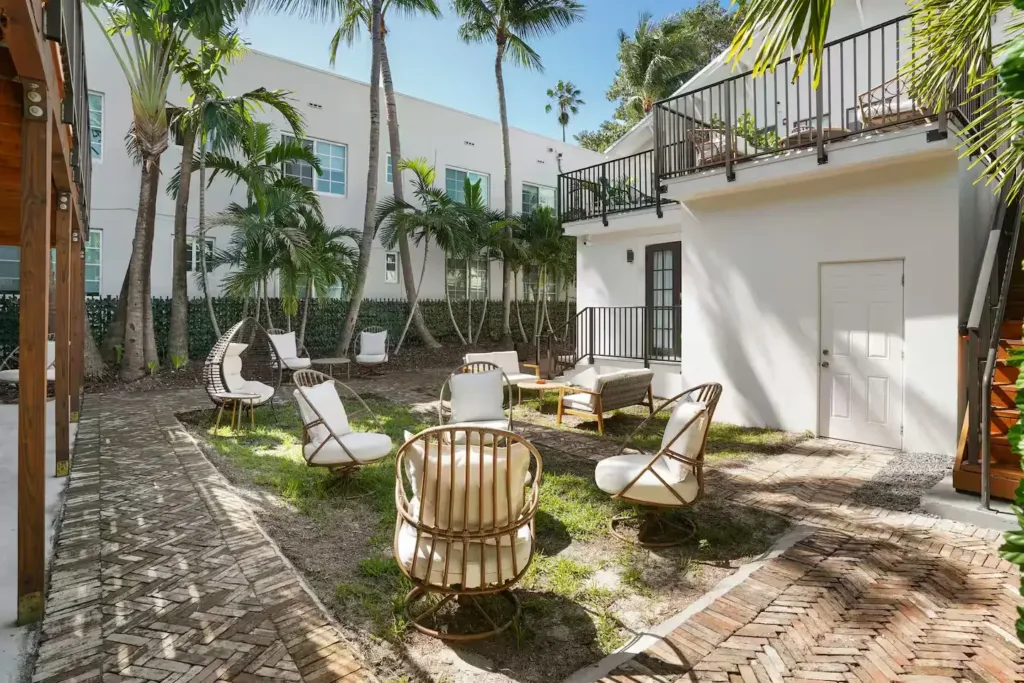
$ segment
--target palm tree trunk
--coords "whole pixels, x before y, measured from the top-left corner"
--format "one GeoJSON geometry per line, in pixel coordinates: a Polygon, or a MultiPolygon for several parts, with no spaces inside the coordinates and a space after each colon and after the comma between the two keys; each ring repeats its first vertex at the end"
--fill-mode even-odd
{"type": "Polygon", "coordinates": [[[539,289],[540,291],[540,274],[538,273],[537,289],[535,291],[535,301],[533,333],[534,339],[539,341],[541,330],[541,306],[539,289]]]}
{"type": "Polygon", "coordinates": [[[116,347],[123,347],[124,339],[125,323],[128,295],[128,289],[130,278],[130,267],[125,273],[119,295],[114,317],[108,326],[100,348],[102,357],[108,362],[113,362],[116,358],[116,347]]]}
{"type": "Polygon", "coordinates": [[[529,339],[526,333],[521,316],[520,297],[518,293],[519,289],[518,282],[518,271],[513,271],[513,279],[514,289],[516,293],[514,299],[519,330],[524,343],[529,343],[529,339]]]}
{"type": "Polygon", "coordinates": [[[297,348],[303,348],[308,316],[311,293],[311,283],[307,282],[304,295],[303,310],[298,335],[298,341],[297,348]]]}
{"type": "Polygon", "coordinates": [[[188,294],[186,265],[187,251],[187,219],[195,138],[195,130],[187,129],[183,133],[178,192],[175,205],[173,246],[172,251],[172,284],[169,341],[169,355],[188,358],[188,294]]]}
{"type": "MultiPolygon", "coordinates": [[[[396,100],[385,39],[383,35],[380,42],[381,60],[381,74],[384,86],[389,140],[393,171],[393,193],[397,200],[404,201],[404,188],[401,170],[398,165],[402,158],[396,100]]],[[[416,304],[419,288],[414,283],[410,244],[407,236],[404,232],[399,235],[399,252],[407,301],[413,302],[410,312],[418,334],[427,348],[440,348],[440,344],[435,339],[426,324],[421,311],[416,304]]],[[[401,338],[395,350],[396,355],[401,346],[401,338]]],[[[407,320],[406,330],[410,327],[407,320]]],[[[403,331],[403,339],[407,331],[403,331]]]]}
{"type": "Polygon", "coordinates": [[[271,311],[269,304],[269,296],[268,279],[263,279],[263,298],[264,302],[268,328],[274,328],[274,324],[272,320],[271,311]]]}
{"type": "MultiPolygon", "coordinates": [[[[394,352],[396,356],[400,350],[408,330],[410,324],[418,312],[418,304],[419,296],[426,271],[428,256],[429,244],[429,240],[424,243],[424,249],[423,262],[420,275],[413,294],[412,302],[410,312],[404,327],[402,334],[399,339],[394,352]]],[[[441,346],[435,342],[438,346],[430,348],[437,348],[441,346]]]]}
{"type": "Polygon", "coordinates": [[[84,324],[85,328],[84,333],[83,370],[85,377],[100,377],[104,372],[105,368],[105,364],[96,341],[93,337],[89,320],[88,307],[84,307],[84,324]]]}
{"type": "Polygon", "coordinates": [[[360,243],[360,250],[356,280],[351,296],[347,316],[336,349],[338,356],[346,353],[355,330],[364,293],[375,232],[374,212],[377,200],[377,191],[380,131],[380,91],[381,47],[382,40],[381,25],[382,0],[372,0],[371,34],[372,38],[372,51],[369,96],[370,123],[369,160],[367,175],[367,187],[363,231],[360,243]]]}
{"type": "Polygon", "coordinates": [[[152,245],[147,239],[149,232],[147,226],[147,219],[150,213],[150,206],[155,204],[156,196],[152,191],[151,176],[159,172],[159,156],[143,152],[139,201],[132,251],[128,268],[128,283],[126,300],[123,350],[119,375],[123,381],[131,381],[141,378],[145,372],[145,283],[149,276],[145,269],[147,251],[151,251],[152,245]]]}
{"type": "MultiPolygon", "coordinates": [[[[467,292],[467,332],[470,345],[474,343],[473,329],[472,302],[472,291],[470,286],[467,292]]],[[[467,277],[469,277],[470,271],[467,265],[467,277]]]]}
{"type": "Polygon", "coordinates": [[[144,256],[144,271],[145,275],[143,297],[143,320],[144,358],[147,370],[153,364],[159,364],[152,313],[152,294],[151,279],[153,252],[153,247],[155,235],[156,200],[159,190],[159,172],[150,173],[150,193],[153,198],[146,217],[146,240],[149,246],[144,256]]]}
{"type": "Polygon", "coordinates": [[[451,303],[451,299],[447,285],[447,280],[446,278],[445,293],[445,299],[451,323],[460,341],[464,345],[468,344],[462,333],[454,315],[453,309],[451,303]]]}
{"type": "Polygon", "coordinates": [[[563,143],[566,142],[566,126],[562,124],[562,137],[563,143]]]}
{"type": "Polygon", "coordinates": [[[208,275],[205,256],[206,242],[205,204],[206,194],[206,146],[203,132],[202,121],[200,127],[200,141],[199,178],[200,183],[199,194],[199,233],[200,277],[203,294],[213,330],[217,338],[221,338],[221,332],[211,298],[208,283],[208,275]]]}
{"type": "Polygon", "coordinates": [[[478,344],[486,321],[486,316],[490,292],[487,292],[487,294],[484,298],[480,316],[480,321],[476,333],[476,340],[478,344]]]}
{"type": "MultiPolygon", "coordinates": [[[[501,126],[505,173],[504,182],[504,211],[506,218],[513,216],[512,177],[510,143],[507,109],[502,67],[505,45],[499,42],[495,62],[495,72],[499,103],[499,112],[501,126]]],[[[502,344],[510,347],[512,343],[510,326],[511,310],[511,288],[510,265],[507,260],[503,260],[502,317],[502,344]]],[[[506,226],[506,235],[510,240],[512,236],[511,226],[506,226]]]]}

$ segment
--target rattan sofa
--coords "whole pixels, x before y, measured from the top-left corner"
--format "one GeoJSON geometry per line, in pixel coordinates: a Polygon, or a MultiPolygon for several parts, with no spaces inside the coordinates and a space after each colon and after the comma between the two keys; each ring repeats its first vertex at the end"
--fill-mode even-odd
{"type": "Polygon", "coordinates": [[[599,434],[603,434],[605,413],[633,405],[647,405],[649,410],[653,410],[653,395],[651,386],[653,371],[646,369],[631,369],[603,368],[595,366],[584,370],[574,375],[568,380],[570,384],[559,387],[557,422],[561,425],[564,414],[597,419],[599,434]]]}

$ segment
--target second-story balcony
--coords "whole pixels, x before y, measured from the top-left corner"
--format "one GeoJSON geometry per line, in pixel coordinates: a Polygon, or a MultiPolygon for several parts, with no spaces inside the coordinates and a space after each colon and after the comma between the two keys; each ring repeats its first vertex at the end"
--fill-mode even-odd
{"type": "Polygon", "coordinates": [[[562,223],[598,219],[607,225],[609,215],[646,209],[652,209],[660,213],[662,205],[668,202],[661,198],[656,178],[656,156],[653,149],[612,160],[561,174],[558,181],[558,213],[562,223]]]}

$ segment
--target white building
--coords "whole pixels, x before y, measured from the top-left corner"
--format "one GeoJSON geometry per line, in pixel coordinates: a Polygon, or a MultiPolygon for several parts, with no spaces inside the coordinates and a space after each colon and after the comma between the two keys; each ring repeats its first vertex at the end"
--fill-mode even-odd
{"type": "Polygon", "coordinates": [[[767,426],[914,451],[954,454],[965,418],[969,376],[961,331],[968,321],[985,251],[999,200],[960,156],[958,127],[970,111],[960,105],[949,119],[947,136],[941,118],[920,109],[896,77],[910,50],[908,7],[900,0],[840,0],[834,6],[821,90],[813,91],[807,72],[793,85],[790,65],[758,80],[718,58],[606,152],[610,159],[599,166],[568,170],[559,180],[561,208],[567,233],[578,236],[578,329],[575,353],[580,363],[632,367],[648,364],[656,371],[655,393],[666,396],[702,382],[721,382],[725,389],[715,419],[749,426],[767,426]],[[610,180],[604,193],[592,189],[601,176],[610,180]]]}
{"type": "MultiPolygon", "coordinates": [[[[369,125],[368,84],[255,51],[230,67],[223,88],[229,96],[260,88],[288,90],[305,121],[306,136],[331,167],[331,178],[314,179],[327,225],[362,229],[367,176],[369,125]]],[[[90,243],[87,252],[87,292],[118,296],[129,259],[138,204],[140,171],[125,151],[124,138],[132,119],[128,87],[114,55],[95,21],[87,17],[85,39],[93,120],[93,169],[90,243]]],[[[437,168],[438,184],[460,191],[465,178],[480,179],[493,209],[504,207],[504,172],[500,126],[497,122],[398,93],[397,100],[404,157],[424,157],[437,168]]],[[[517,212],[526,204],[554,206],[559,163],[566,169],[594,163],[604,156],[557,140],[512,127],[513,206],[517,212]]],[[[153,296],[171,296],[174,200],[166,193],[166,183],[180,164],[181,148],[171,144],[161,161],[162,178],[157,205],[152,283],[153,296]]],[[[405,299],[397,253],[386,250],[377,242],[372,252],[366,297],[377,299],[405,299]]],[[[429,251],[429,264],[421,296],[436,299],[444,297],[446,258],[435,245],[429,251]]],[[[208,217],[235,201],[245,204],[244,189],[217,177],[207,195],[208,217]]],[[[489,269],[472,265],[472,276],[458,279],[472,283],[474,297],[481,297],[488,269],[491,298],[501,298],[501,263],[491,263],[489,269]]],[[[382,89],[381,106],[382,113],[378,197],[383,198],[392,192],[387,128],[382,89]]],[[[17,248],[0,248],[0,291],[17,292],[17,248]]],[[[194,232],[198,223],[198,174],[194,174],[189,213],[189,233],[194,232]]],[[[168,98],[171,104],[184,104],[190,91],[174,81],[168,98]]],[[[272,122],[282,135],[289,132],[283,118],[273,111],[256,116],[272,122]]],[[[209,232],[216,246],[226,246],[230,231],[216,228],[209,232]]],[[[413,246],[413,268],[418,275],[422,261],[422,250],[413,246]]],[[[215,270],[210,279],[217,292],[221,273],[215,270]]],[[[190,274],[190,294],[200,294],[190,274]]],[[[411,180],[406,173],[407,195],[410,199],[411,180]]]]}

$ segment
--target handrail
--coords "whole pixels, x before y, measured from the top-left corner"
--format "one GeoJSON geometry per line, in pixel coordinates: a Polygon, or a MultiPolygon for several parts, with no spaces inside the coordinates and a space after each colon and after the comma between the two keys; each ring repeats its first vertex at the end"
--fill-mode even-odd
{"type": "MultiPolygon", "coordinates": [[[[977,333],[981,325],[981,319],[984,313],[993,270],[997,256],[998,248],[1002,231],[1000,219],[997,223],[1000,227],[991,230],[988,238],[970,311],[967,324],[965,329],[969,332],[977,333]]],[[[1000,213],[1003,209],[1003,205],[1000,205],[1000,213]]]]}

